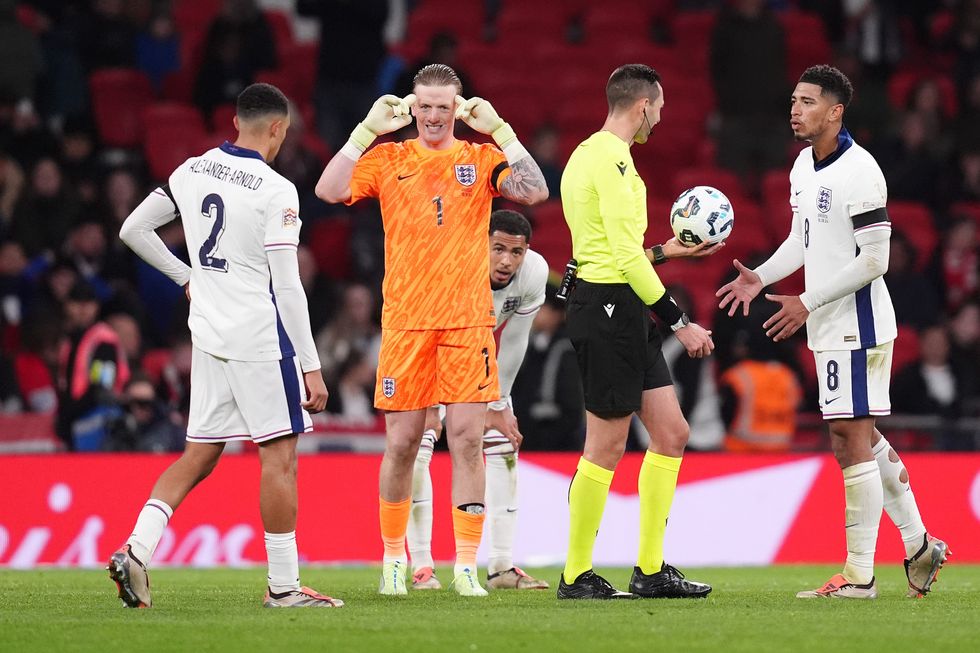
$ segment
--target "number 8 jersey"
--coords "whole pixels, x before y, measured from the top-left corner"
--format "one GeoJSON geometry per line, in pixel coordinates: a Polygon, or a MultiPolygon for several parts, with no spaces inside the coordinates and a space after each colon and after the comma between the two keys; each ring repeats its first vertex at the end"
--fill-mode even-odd
{"type": "Polygon", "coordinates": [[[246,361],[280,360],[295,353],[280,319],[272,289],[267,252],[276,249],[296,249],[301,225],[298,213],[298,196],[294,185],[269,167],[259,153],[226,143],[184,163],[169,176],[169,191],[181,217],[192,268],[190,285],[191,297],[189,323],[194,346],[219,358],[246,361]]]}
{"type": "MultiPolygon", "coordinates": [[[[887,189],[884,177],[875,159],[842,128],[838,138],[838,147],[834,154],[819,162],[814,162],[812,147],[805,148],[794,163],[790,176],[793,228],[803,243],[806,289],[810,291],[819,288],[857,257],[859,250],[856,239],[862,234],[883,230],[891,231],[891,224],[883,210],[887,200],[887,189]]],[[[894,340],[897,334],[895,313],[883,277],[878,277],[855,292],[821,306],[812,312],[806,322],[809,348],[815,351],[867,349],[894,340]]]]}

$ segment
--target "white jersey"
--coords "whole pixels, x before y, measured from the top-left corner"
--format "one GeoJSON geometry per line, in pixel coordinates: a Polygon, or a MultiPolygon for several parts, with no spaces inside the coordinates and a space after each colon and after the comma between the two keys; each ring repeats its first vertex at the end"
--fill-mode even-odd
{"type": "Polygon", "coordinates": [[[513,315],[533,315],[544,302],[546,285],[549,269],[545,258],[529,248],[520,267],[509,283],[505,287],[492,291],[496,321],[495,331],[499,331],[513,315]]]}
{"type": "Polygon", "coordinates": [[[203,351],[219,358],[244,361],[279,360],[296,354],[282,324],[271,287],[271,278],[267,250],[297,248],[301,224],[298,214],[298,196],[294,185],[269,167],[258,153],[226,142],[198,157],[190,158],[173,172],[169,180],[169,190],[181,216],[192,269],[189,325],[194,345],[203,351]]]}
{"type": "MultiPolygon", "coordinates": [[[[790,201],[794,215],[794,229],[799,229],[804,247],[805,284],[808,291],[819,287],[857,257],[859,249],[854,236],[876,230],[892,230],[881,210],[886,206],[887,189],[884,177],[874,158],[842,129],[838,139],[838,148],[834,154],[818,164],[814,163],[812,147],[805,148],[797,158],[790,174],[790,201]]],[[[896,320],[891,300],[883,278],[878,277],[856,292],[817,308],[809,316],[806,322],[809,348],[816,351],[868,349],[895,339],[897,334],[896,320]]]]}

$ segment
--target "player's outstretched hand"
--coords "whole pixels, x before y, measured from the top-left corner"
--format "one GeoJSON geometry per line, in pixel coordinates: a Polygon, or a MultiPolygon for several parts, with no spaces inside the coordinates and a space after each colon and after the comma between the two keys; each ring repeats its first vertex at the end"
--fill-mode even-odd
{"type": "Polygon", "coordinates": [[[780,310],[763,324],[763,328],[767,329],[767,335],[777,342],[788,339],[805,323],[809,313],[799,296],[789,296],[766,294],[766,299],[781,304],[780,310]]]}
{"type": "Polygon", "coordinates": [[[320,370],[314,370],[309,372],[304,372],[304,382],[306,389],[307,400],[301,403],[303,408],[312,414],[322,411],[325,407],[328,397],[328,393],[320,370]]]}
{"type": "Polygon", "coordinates": [[[688,354],[692,358],[702,358],[710,355],[714,349],[714,345],[711,336],[711,331],[707,330],[695,323],[692,322],[687,325],[677,330],[675,334],[678,339],[685,348],[688,354]]]}
{"type": "Polygon", "coordinates": [[[523,435],[520,433],[517,420],[509,405],[504,409],[499,411],[488,407],[485,423],[485,430],[495,430],[503,434],[509,440],[515,451],[519,450],[523,440],[523,435]]]}
{"type": "Polygon", "coordinates": [[[403,98],[390,94],[385,94],[375,101],[362,123],[368,129],[376,135],[381,135],[396,131],[412,123],[411,107],[417,98],[413,93],[403,98]]]}
{"type": "Polygon", "coordinates": [[[732,263],[739,273],[738,277],[720,288],[716,293],[716,297],[722,297],[719,308],[723,309],[730,304],[727,316],[732,317],[741,304],[744,316],[748,316],[750,303],[764,287],[758,274],[742,265],[736,258],[732,263]]]}
{"type": "Polygon", "coordinates": [[[487,135],[491,135],[504,124],[504,120],[499,116],[489,101],[478,97],[473,97],[467,100],[458,94],[455,98],[456,108],[455,119],[459,119],[476,131],[487,135]]]}
{"type": "Polygon", "coordinates": [[[725,243],[721,242],[712,244],[705,242],[695,246],[690,247],[686,246],[679,242],[677,238],[673,237],[661,246],[664,254],[668,259],[692,257],[699,258],[712,255],[718,252],[724,247],[725,243]]]}

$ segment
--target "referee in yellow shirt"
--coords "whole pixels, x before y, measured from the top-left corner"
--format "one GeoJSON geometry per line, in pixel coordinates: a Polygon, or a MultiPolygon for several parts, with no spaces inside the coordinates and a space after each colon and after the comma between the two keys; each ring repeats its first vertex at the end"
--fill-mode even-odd
{"type": "Polygon", "coordinates": [[[645,143],[665,104],[659,73],[644,64],[628,64],[614,70],[606,86],[609,112],[602,128],[579,145],[570,158],[562,176],[561,192],[564,214],[572,236],[573,256],[578,261],[578,281],[568,300],[568,334],[575,349],[583,381],[587,420],[585,449],[569,489],[570,532],[567,558],[557,594],[559,599],[669,598],[704,597],[712,590],[709,585],[691,581],[663,560],[663,537],[689,429],[678,402],[661,348],[662,340],[649,315],[649,309],[671,329],[692,357],[709,356],[714,347],[709,331],[690,321],[671,299],[652,266],[676,257],[709,255],[721,246],[687,248],[673,240],[645,251],[642,242],[647,225],[645,184],[637,173],[629,151],[632,143],[645,143]],[[651,438],[639,475],[640,515],[640,548],[628,592],[619,591],[592,570],[592,551],[615,468],[624,453],[632,414],[638,413],[651,438]]]}

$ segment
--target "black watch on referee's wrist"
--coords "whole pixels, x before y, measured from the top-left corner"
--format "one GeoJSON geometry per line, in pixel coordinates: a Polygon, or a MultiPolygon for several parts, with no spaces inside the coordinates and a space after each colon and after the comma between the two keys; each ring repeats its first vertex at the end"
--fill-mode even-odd
{"type": "Polygon", "coordinates": [[[660,265],[668,261],[668,257],[664,253],[662,245],[656,245],[651,248],[653,259],[652,264],[655,266],[660,265]]]}
{"type": "Polygon", "coordinates": [[[680,319],[675,323],[670,326],[671,332],[676,332],[680,329],[686,326],[690,323],[690,319],[686,313],[682,313],[680,319]]]}

